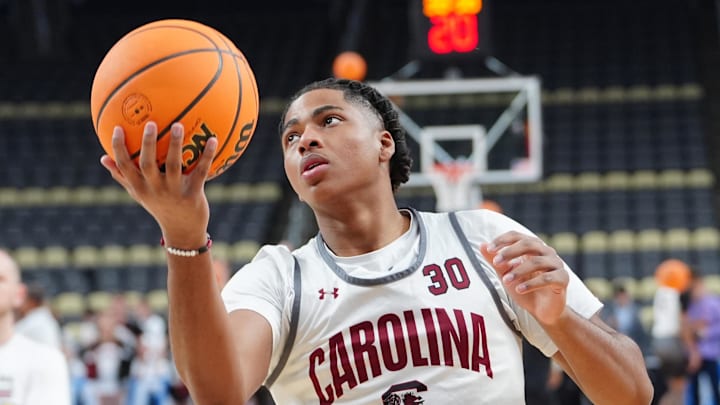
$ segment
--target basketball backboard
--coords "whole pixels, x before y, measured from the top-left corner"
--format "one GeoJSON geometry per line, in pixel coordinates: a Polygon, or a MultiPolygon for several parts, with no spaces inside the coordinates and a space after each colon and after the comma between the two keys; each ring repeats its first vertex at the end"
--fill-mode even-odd
{"type": "MultiPolygon", "coordinates": [[[[408,143],[416,160],[409,181],[404,187],[435,187],[432,173],[437,164],[465,161],[473,167],[470,181],[478,196],[481,185],[537,182],[542,177],[543,159],[543,142],[540,80],[535,77],[514,76],[501,78],[450,79],[434,80],[383,81],[370,84],[392,100],[400,115],[401,122],[408,134],[408,143]]],[[[475,203],[469,195],[468,205],[475,203]]]]}
{"type": "MultiPolygon", "coordinates": [[[[490,184],[535,182],[542,177],[542,118],[539,80],[533,77],[467,79],[391,81],[369,83],[394,102],[401,116],[401,122],[409,134],[408,141],[417,158],[423,155],[423,130],[430,139],[424,143],[434,145],[431,154],[437,162],[445,162],[462,157],[473,160],[472,139],[476,137],[475,128],[479,126],[485,128],[485,159],[487,166],[475,173],[475,181],[480,184],[490,184]],[[455,126],[452,137],[443,136],[455,126]],[[462,128],[468,128],[466,137],[461,134],[462,128]]],[[[424,186],[429,184],[419,164],[410,179],[410,186],[424,186]]]]}

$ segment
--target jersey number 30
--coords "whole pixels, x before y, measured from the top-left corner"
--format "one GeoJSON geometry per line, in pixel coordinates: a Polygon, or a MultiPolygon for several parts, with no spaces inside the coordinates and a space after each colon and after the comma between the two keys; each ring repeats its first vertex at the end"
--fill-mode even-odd
{"type": "Polygon", "coordinates": [[[446,260],[442,268],[437,264],[429,264],[423,268],[423,275],[429,277],[432,282],[428,287],[428,291],[434,295],[441,295],[446,293],[448,289],[448,281],[455,289],[459,290],[468,288],[470,284],[470,280],[462,261],[458,258],[451,258],[446,260]]]}

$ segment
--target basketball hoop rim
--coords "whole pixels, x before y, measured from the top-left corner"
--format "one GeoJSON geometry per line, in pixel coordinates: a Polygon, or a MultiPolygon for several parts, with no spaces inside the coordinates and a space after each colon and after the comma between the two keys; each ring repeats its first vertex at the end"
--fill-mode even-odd
{"type": "Polygon", "coordinates": [[[440,162],[432,164],[430,174],[434,177],[441,177],[452,183],[456,183],[467,177],[471,177],[474,171],[474,165],[470,162],[459,162],[456,161],[452,162],[440,162]]]}

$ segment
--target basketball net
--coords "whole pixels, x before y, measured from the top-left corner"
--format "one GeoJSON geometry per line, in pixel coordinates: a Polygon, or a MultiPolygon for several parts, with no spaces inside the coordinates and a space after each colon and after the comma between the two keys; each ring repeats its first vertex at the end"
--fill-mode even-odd
{"type": "Polygon", "coordinates": [[[475,205],[473,201],[473,188],[474,168],[472,162],[454,161],[443,163],[435,163],[427,174],[433,187],[436,197],[436,210],[439,212],[446,212],[469,209],[475,205]]]}

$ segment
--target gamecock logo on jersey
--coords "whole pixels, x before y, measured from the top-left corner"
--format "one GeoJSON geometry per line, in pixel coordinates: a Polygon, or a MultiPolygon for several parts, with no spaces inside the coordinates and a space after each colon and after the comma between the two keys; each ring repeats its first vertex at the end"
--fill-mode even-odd
{"type": "Polygon", "coordinates": [[[382,395],[383,405],[415,405],[424,404],[422,397],[416,394],[427,391],[427,386],[416,380],[393,385],[382,395]]]}

